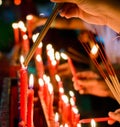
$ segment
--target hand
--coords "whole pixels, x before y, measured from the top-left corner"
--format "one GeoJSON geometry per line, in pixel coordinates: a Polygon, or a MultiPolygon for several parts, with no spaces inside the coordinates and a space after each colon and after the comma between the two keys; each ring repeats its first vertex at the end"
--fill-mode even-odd
{"type": "Polygon", "coordinates": [[[64,64],[59,65],[57,69],[57,72],[60,77],[72,77],[72,74],[69,66],[68,63],[64,63],[64,64]]]}
{"type": "Polygon", "coordinates": [[[115,123],[116,121],[120,122],[120,109],[118,109],[114,112],[109,112],[108,114],[111,119],[112,117],[112,120],[108,120],[108,124],[111,125],[115,123]]]}
{"type": "Polygon", "coordinates": [[[65,3],[63,7],[62,8],[60,13],[62,17],[70,18],[72,17],[76,17],[80,18],[89,23],[94,24],[102,25],[106,25],[110,27],[117,32],[119,32],[120,30],[120,28],[118,28],[120,25],[120,19],[118,19],[118,17],[120,9],[120,1],[118,0],[117,1],[111,0],[102,1],[98,0],[97,1],[95,0],[51,0],[52,2],[61,3],[65,3]]]}
{"type": "Polygon", "coordinates": [[[88,94],[97,96],[102,97],[112,97],[113,99],[113,96],[111,92],[108,87],[104,81],[104,80],[98,78],[100,78],[99,75],[94,72],[90,71],[86,71],[82,72],[78,72],[76,76],[77,76],[77,82],[73,76],[74,88],[79,91],[80,94],[88,94]]]}

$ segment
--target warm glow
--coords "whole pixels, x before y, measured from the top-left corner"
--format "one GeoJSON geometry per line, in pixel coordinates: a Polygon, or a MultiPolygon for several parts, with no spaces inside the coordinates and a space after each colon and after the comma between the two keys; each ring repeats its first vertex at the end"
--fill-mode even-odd
{"type": "Polygon", "coordinates": [[[28,31],[27,30],[27,29],[24,24],[23,21],[19,21],[18,24],[19,28],[24,32],[28,31]]]}
{"type": "Polygon", "coordinates": [[[72,111],[76,114],[78,114],[79,111],[78,110],[76,107],[72,107],[72,111]]]}
{"type": "Polygon", "coordinates": [[[32,39],[34,43],[39,35],[39,33],[35,33],[37,34],[33,34],[32,39]]]}
{"type": "Polygon", "coordinates": [[[66,95],[62,95],[62,99],[64,102],[64,103],[68,104],[69,101],[67,96],[66,95]]]}
{"type": "Polygon", "coordinates": [[[29,79],[29,88],[33,88],[34,82],[34,78],[33,74],[30,74],[29,79]]]}
{"type": "Polygon", "coordinates": [[[55,52],[55,56],[56,60],[58,60],[59,62],[60,58],[60,53],[59,52],[55,52]]]}
{"type": "Polygon", "coordinates": [[[68,57],[65,53],[61,53],[61,57],[65,60],[69,59],[68,58],[68,57]]]}
{"type": "Polygon", "coordinates": [[[28,20],[32,20],[33,18],[33,16],[31,15],[27,15],[26,18],[28,20]]]}
{"type": "Polygon", "coordinates": [[[20,61],[22,68],[25,68],[23,62],[24,64],[24,58],[21,54],[20,59],[20,61]]]}
{"type": "MultiPolygon", "coordinates": [[[[35,43],[39,35],[39,33],[37,33],[33,35],[32,38],[33,42],[35,43]]],[[[41,41],[38,46],[38,48],[42,48],[43,44],[41,41]]]]}
{"type": "Polygon", "coordinates": [[[96,123],[94,119],[92,119],[91,122],[91,127],[96,127],[96,123]]]}
{"type": "Polygon", "coordinates": [[[64,89],[62,88],[60,88],[59,91],[60,93],[64,93],[64,89]]]}
{"type": "Polygon", "coordinates": [[[91,50],[91,54],[94,55],[96,55],[98,51],[98,45],[94,45],[91,50]]]}
{"type": "Polygon", "coordinates": [[[55,66],[56,66],[57,63],[56,60],[52,60],[52,65],[55,66]]]}
{"type": "Polygon", "coordinates": [[[68,124],[65,124],[64,127],[69,127],[68,124]]]}
{"type": "Polygon", "coordinates": [[[51,43],[50,45],[49,43],[46,48],[48,50],[50,50],[52,47],[51,43]]]}
{"type": "Polygon", "coordinates": [[[36,55],[36,59],[38,62],[42,61],[41,55],[36,55]]]}
{"type": "Polygon", "coordinates": [[[25,35],[23,35],[23,39],[26,40],[28,39],[28,37],[25,33],[25,35]]]}
{"type": "Polygon", "coordinates": [[[50,82],[50,77],[44,74],[43,77],[44,80],[46,84],[49,84],[50,82]]]}
{"type": "Polygon", "coordinates": [[[44,86],[44,82],[42,78],[40,78],[39,77],[38,82],[41,87],[44,86]]]}
{"type": "Polygon", "coordinates": [[[73,98],[70,98],[70,103],[73,107],[75,104],[75,102],[73,98]]]}
{"type": "Polygon", "coordinates": [[[55,116],[55,122],[58,122],[59,120],[59,115],[56,111],[55,116]]]}
{"type": "Polygon", "coordinates": [[[69,95],[72,97],[74,97],[74,92],[73,91],[69,91],[69,95]]]}
{"type": "Polygon", "coordinates": [[[48,89],[51,95],[53,92],[53,87],[51,83],[48,84],[48,89]]]}
{"type": "Polygon", "coordinates": [[[12,25],[13,29],[18,29],[18,23],[13,23],[12,25]]]}
{"type": "Polygon", "coordinates": [[[57,81],[57,82],[61,81],[60,76],[56,74],[55,77],[55,78],[57,81]]]}
{"type": "Polygon", "coordinates": [[[20,5],[21,4],[21,0],[14,0],[14,4],[16,5],[20,5]]]}
{"type": "Polygon", "coordinates": [[[81,124],[79,123],[78,122],[77,127],[81,127],[81,124]]]}

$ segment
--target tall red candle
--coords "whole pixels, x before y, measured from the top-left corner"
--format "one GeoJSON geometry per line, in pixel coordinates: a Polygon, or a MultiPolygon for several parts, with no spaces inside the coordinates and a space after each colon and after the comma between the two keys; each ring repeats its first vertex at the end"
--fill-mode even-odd
{"type": "Polygon", "coordinates": [[[18,44],[19,42],[19,31],[18,24],[17,23],[13,23],[12,25],[14,34],[14,38],[15,44],[18,44]]]}
{"type": "Polygon", "coordinates": [[[27,127],[33,127],[34,126],[33,123],[33,113],[34,99],[34,92],[33,87],[34,83],[33,79],[34,80],[33,76],[31,73],[29,80],[29,87],[28,94],[28,98],[27,111],[28,109],[27,116],[27,127]]]}
{"type": "Polygon", "coordinates": [[[31,25],[33,25],[32,19],[33,21],[33,16],[32,15],[28,15],[26,16],[27,24],[27,29],[29,38],[32,38],[32,32],[31,25]]]}
{"type": "MultiPolygon", "coordinates": [[[[43,47],[42,41],[38,46],[36,50],[34,55],[35,61],[35,63],[37,74],[39,78],[43,78],[44,71],[44,67],[41,55],[42,55],[42,45],[43,47]]],[[[32,38],[33,42],[35,42],[39,34],[40,33],[37,33],[33,35],[32,38]]]]}
{"type": "Polygon", "coordinates": [[[49,95],[49,99],[48,112],[48,117],[51,121],[53,118],[54,113],[53,108],[53,103],[54,97],[53,88],[52,84],[49,83],[48,85],[49,95]]]}
{"type": "MultiPolygon", "coordinates": [[[[26,124],[27,116],[27,97],[28,83],[28,78],[27,69],[22,66],[20,70],[20,116],[21,120],[25,122],[26,124]]],[[[22,63],[23,65],[24,59],[21,55],[21,65],[22,63]]]]}

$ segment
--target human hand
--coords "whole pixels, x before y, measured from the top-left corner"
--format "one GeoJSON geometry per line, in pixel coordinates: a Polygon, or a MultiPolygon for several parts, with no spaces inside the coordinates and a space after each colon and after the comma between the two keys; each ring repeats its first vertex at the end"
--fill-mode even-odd
{"type": "Polygon", "coordinates": [[[86,71],[82,72],[78,72],[77,75],[76,73],[77,79],[76,81],[74,77],[73,76],[74,88],[78,88],[75,90],[78,90],[80,94],[88,94],[97,96],[102,97],[112,97],[113,99],[113,96],[111,92],[108,87],[103,80],[100,79],[99,75],[94,72],[90,71],[86,71]]]}
{"type": "Polygon", "coordinates": [[[118,109],[113,112],[109,112],[108,114],[110,118],[113,118],[110,120],[108,120],[108,124],[111,125],[115,123],[116,121],[120,122],[120,109],[118,109]]]}
{"type": "Polygon", "coordinates": [[[61,3],[65,3],[61,10],[60,15],[67,18],[76,17],[80,18],[89,23],[94,24],[102,25],[106,25],[110,27],[117,32],[119,32],[120,30],[119,28],[117,28],[120,24],[120,22],[118,18],[119,13],[120,9],[120,1],[118,0],[116,2],[113,0],[109,0],[103,1],[97,0],[51,0],[51,2],[61,3]]]}
{"type": "Polygon", "coordinates": [[[57,69],[57,74],[61,77],[71,77],[72,75],[70,68],[68,64],[69,63],[66,63],[59,65],[57,69]]]}

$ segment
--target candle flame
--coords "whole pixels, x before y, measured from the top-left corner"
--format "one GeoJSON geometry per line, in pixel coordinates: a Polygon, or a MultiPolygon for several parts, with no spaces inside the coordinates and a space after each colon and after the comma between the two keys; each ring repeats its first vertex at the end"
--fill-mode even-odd
{"type": "Polygon", "coordinates": [[[53,87],[51,83],[48,84],[48,89],[51,95],[53,92],[53,87]]]}
{"type": "Polygon", "coordinates": [[[64,127],[69,127],[68,124],[65,124],[64,127]]]}
{"type": "Polygon", "coordinates": [[[57,63],[56,60],[52,60],[52,65],[55,66],[56,66],[57,63]]]}
{"type": "Polygon", "coordinates": [[[60,88],[59,91],[60,93],[64,93],[64,89],[62,88],[60,88]]]}
{"type": "Polygon", "coordinates": [[[41,63],[42,59],[41,55],[36,55],[36,59],[39,63],[40,61],[41,63]]]}
{"type": "Polygon", "coordinates": [[[27,30],[27,29],[24,24],[23,21],[19,21],[18,23],[18,27],[23,31],[26,32],[27,30]]]}
{"type": "Polygon", "coordinates": [[[18,23],[13,23],[12,26],[15,30],[16,29],[18,28],[18,23]]]}
{"type": "Polygon", "coordinates": [[[44,74],[43,77],[44,80],[46,84],[49,84],[50,82],[50,77],[44,74]]]}
{"type": "Polygon", "coordinates": [[[58,60],[59,62],[60,58],[60,53],[59,52],[55,52],[55,56],[56,60],[58,60]]]}
{"type": "Polygon", "coordinates": [[[91,122],[91,127],[96,127],[96,123],[94,119],[92,119],[91,122]]]}
{"type": "Polygon", "coordinates": [[[77,107],[72,107],[72,111],[76,114],[78,114],[79,111],[78,111],[77,107]]]}
{"type": "Polygon", "coordinates": [[[96,55],[98,51],[98,44],[97,46],[96,44],[92,47],[91,52],[92,55],[96,55]]]}
{"type": "Polygon", "coordinates": [[[60,76],[56,74],[55,77],[55,78],[57,81],[57,82],[61,81],[61,80],[60,76]]]}
{"type": "Polygon", "coordinates": [[[73,107],[75,104],[74,99],[72,98],[70,98],[70,103],[73,107]]]}
{"type": "Polygon", "coordinates": [[[55,122],[58,122],[59,120],[59,115],[56,111],[55,116],[55,122]]]}
{"type": "Polygon", "coordinates": [[[62,99],[64,102],[64,103],[68,104],[69,101],[67,96],[66,95],[62,95],[62,99]]]}
{"type": "Polygon", "coordinates": [[[52,49],[52,45],[50,44],[48,44],[46,48],[48,50],[52,49]]]}
{"type": "MultiPolygon", "coordinates": [[[[33,34],[32,39],[33,42],[35,43],[39,35],[39,33],[35,33],[37,34],[33,34]]],[[[42,48],[43,44],[41,41],[38,46],[38,48],[42,48]]]]}
{"type": "Polygon", "coordinates": [[[72,97],[74,97],[74,92],[73,91],[69,91],[69,95],[72,97]]]}
{"type": "Polygon", "coordinates": [[[28,39],[28,37],[25,33],[25,35],[23,35],[23,39],[26,40],[28,39]]]}
{"type": "Polygon", "coordinates": [[[30,74],[29,79],[29,88],[33,88],[34,82],[34,78],[33,74],[30,74]]]}
{"type": "Polygon", "coordinates": [[[66,60],[68,59],[68,56],[64,53],[63,52],[60,54],[63,59],[66,60]]]}
{"type": "Polygon", "coordinates": [[[20,61],[22,68],[26,68],[25,67],[23,63],[24,63],[24,58],[22,54],[20,57],[20,61]]]}
{"type": "Polygon", "coordinates": [[[41,87],[44,86],[44,82],[42,78],[40,78],[39,77],[38,82],[41,87]]]}
{"type": "Polygon", "coordinates": [[[81,124],[79,123],[78,122],[77,127],[81,127],[81,124]]]}
{"type": "Polygon", "coordinates": [[[28,20],[32,20],[33,19],[33,15],[27,15],[26,18],[28,20]]]}

